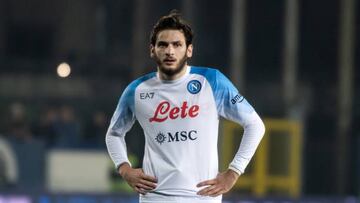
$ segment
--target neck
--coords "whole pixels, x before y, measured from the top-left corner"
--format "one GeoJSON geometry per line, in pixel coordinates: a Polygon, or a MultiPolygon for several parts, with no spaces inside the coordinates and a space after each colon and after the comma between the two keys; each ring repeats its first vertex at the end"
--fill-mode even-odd
{"type": "Polygon", "coordinates": [[[162,72],[161,72],[159,68],[158,67],[159,78],[162,80],[167,80],[169,81],[178,79],[185,75],[185,74],[187,70],[187,64],[184,64],[184,65],[181,71],[180,72],[173,75],[169,75],[162,72]]]}

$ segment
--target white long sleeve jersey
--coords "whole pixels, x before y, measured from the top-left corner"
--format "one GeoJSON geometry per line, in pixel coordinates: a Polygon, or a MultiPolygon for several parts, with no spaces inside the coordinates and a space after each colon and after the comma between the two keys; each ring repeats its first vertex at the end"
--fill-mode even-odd
{"type": "MultiPolygon", "coordinates": [[[[156,189],[146,195],[142,195],[140,199],[145,203],[148,198],[152,202],[160,196],[167,197],[185,197],[203,199],[196,194],[200,189],[195,186],[200,182],[215,178],[218,173],[218,152],[217,148],[219,119],[220,116],[238,123],[244,127],[244,134],[239,149],[229,167],[240,174],[244,172],[262,137],[265,129],[262,121],[252,107],[227,78],[219,71],[211,68],[188,66],[186,74],[180,78],[172,81],[162,81],[156,72],[144,76],[132,82],[123,92],[113,116],[106,137],[106,142],[109,154],[117,167],[124,162],[129,162],[127,155],[124,137],[137,119],[143,129],[145,138],[145,146],[143,162],[143,169],[145,174],[156,177],[158,181],[156,189]]],[[[220,200],[221,197],[211,198],[203,198],[208,200],[220,200]]]]}

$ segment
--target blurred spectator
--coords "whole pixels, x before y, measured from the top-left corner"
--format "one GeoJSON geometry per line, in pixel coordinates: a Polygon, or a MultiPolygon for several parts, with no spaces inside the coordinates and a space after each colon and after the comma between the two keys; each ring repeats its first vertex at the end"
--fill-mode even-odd
{"type": "Polygon", "coordinates": [[[0,188],[3,189],[6,187],[13,186],[17,183],[18,179],[18,166],[15,154],[11,147],[11,146],[1,134],[0,136],[0,188]]]}
{"type": "Polygon", "coordinates": [[[58,113],[56,109],[52,107],[48,107],[42,112],[38,121],[39,122],[34,123],[33,130],[34,134],[36,135],[46,143],[46,147],[49,148],[53,147],[55,144],[55,134],[56,136],[55,125],[56,122],[59,118],[58,113]]]}
{"type": "Polygon", "coordinates": [[[17,102],[10,105],[10,112],[7,136],[8,136],[11,141],[20,142],[29,142],[33,138],[30,129],[29,123],[27,122],[25,108],[23,104],[17,102]]]}
{"type": "Polygon", "coordinates": [[[79,136],[79,132],[80,130],[78,121],[76,119],[74,111],[72,107],[70,106],[65,105],[60,108],[59,113],[59,119],[56,120],[54,124],[55,138],[55,147],[58,148],[74,148],[79,146],[80,137],[79,136]]]}
{"type": "Polygon", "coordinates": [[[18,166],[18,183],[17,188],[20,189],[35,190],[41,188],[43,184],[44,176],[44,144],[42,141],[35,139],[35,138],[30,130],[30,125],[27,119],[26,110],[25,106],[20,103],[14,103],[10,105],[9,128],[7,135],[8,140],[11,146],[15,153],[18,166]]]}
{"type": "Polygon", "coordinates": [[[108,126],[107,120],[108,120],[105,112],[99,110],[94,113],[93,114],[90,121],[87,123],[83,138],[84,138],[84,145],[87,147],[99,149],[105,149],[105,136],[107,129],[107,124],[108,126]]]}

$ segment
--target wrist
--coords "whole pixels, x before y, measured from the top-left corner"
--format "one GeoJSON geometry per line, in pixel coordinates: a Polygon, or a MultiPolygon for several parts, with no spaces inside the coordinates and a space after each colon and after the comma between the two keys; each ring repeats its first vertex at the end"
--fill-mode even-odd
{"type": "Polygon", "coordinates": [[[132,167],[128,164],[130,163],[125,162],[123,163],[121,163],[118,168],[118,173],[119,173],[121,177],[124,177],[125,176],[128,169],[132,167]]]}
{"type": "Polygon", "coordinates": [[[240,175],[237,171],[233,170],[232,170],[230,167],[227,171],[233,179],[237,180],[238,179],[240,175]]]}
{"type": "Polygon", "coordinates": [[[229,170],[231,170],[239,175],[239,176],[242,175],[243,172],[239,170],[239,169],[234,167],[230,165],[228,169],[229,170]]]}

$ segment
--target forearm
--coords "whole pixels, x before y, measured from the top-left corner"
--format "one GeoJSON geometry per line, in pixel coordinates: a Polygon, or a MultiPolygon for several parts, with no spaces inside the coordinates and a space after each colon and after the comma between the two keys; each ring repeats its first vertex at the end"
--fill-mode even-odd
{"type": "Polygon", "coordinates": [[[130,165],[127,154],[127,150],[124,136],[118,136],[112,135],[111,131],[108,131],[106,135],[106,139],[105,139],[108,152],[117,169],[119,169],[119,166],[124,163],[128,163],[130,165]]]}
{"type": "Polygon", "coordinates": [[[244,132],[243,137],[238,150],[234,158],[229,167],[229,169],[230,169],[240,174],[244,173],[244,171],[254,154],[263,136],[265,131],[265,127],[261,119],[256,112],[253,112],[248,121],[243,125],[244,129],[244,132]]]}

